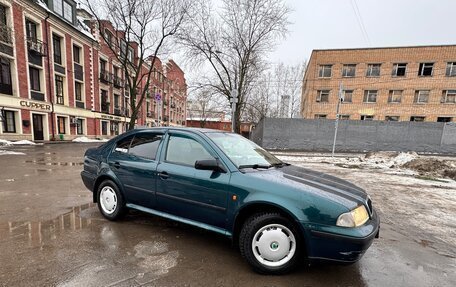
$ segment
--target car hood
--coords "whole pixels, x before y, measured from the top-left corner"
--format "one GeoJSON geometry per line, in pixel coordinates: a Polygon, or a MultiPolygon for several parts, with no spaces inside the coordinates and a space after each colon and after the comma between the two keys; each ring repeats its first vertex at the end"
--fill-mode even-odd
{"type": "Polygon", "coordinates": [[[259,170],[246,173],[250,176],[264,180],[269,182],[289,187],[292,189],[297,190],[329,199],[337,202],[350,208],[356,207],[360,204],[364,204],[367,200],[367,194],[363,189],[343,179],[320,172],[305,168],[290,165],[279,168],[275,168],[267,170],[259,170]]]}

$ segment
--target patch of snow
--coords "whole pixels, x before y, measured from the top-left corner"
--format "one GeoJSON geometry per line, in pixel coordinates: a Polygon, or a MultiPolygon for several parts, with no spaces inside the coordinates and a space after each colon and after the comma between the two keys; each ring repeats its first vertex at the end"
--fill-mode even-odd
{"type": "Polygon", "coordinates": [[[24,155],[26,154],[21,152],[17,152],[6,150],[1,150],[0,148],[0,155],[24,155]]]}
{"type": "Polygon", "coordinates": [[[86,137],[79,137],[72,140],[74,142],[83,143],[87,143],[102,142],[106,142],[109,140],[107,139],[100,139],[102,140],[96,139],[90,139],[86,137]]]}
{"type": "Polygon", "coordinates": [[[4,140],[0,139],[0,146],[4,146],[21,145],[37,145],[34,142],[27,140],[12,141],[4,140]]]}

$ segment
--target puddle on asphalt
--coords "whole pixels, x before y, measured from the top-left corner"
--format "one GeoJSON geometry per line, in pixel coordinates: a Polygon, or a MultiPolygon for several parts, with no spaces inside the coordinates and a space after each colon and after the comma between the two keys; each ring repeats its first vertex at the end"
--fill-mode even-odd
{"type": "Polygon", "coordinates": [[[36,160],[28,160],[24,162],[27,163],[31,163],[39,165],[54,166],[81,166],[85,163],[81,162],[48,162],[44,160],[46,159],[38,159],[36,160]]]}
{"type": "Polygon", "coordinates": [[[92,224],[94,219],[80,217],[78,214],[96,205],[94,203],[90,203],[77,207],[73,207],[71,211],[61,215],[54,219],[50,220],[39,221],[11,222],[0,223],[0,240],[16,239],[21,238],[25,239],[30,247],[40,246],[46,239],[56,239],[58,234],[66,230],[77,230],[86,228],[92,224]]]}

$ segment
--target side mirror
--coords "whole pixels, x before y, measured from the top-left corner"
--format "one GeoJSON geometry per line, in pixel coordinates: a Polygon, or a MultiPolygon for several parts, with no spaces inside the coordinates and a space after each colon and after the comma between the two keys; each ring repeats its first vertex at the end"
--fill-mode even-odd
{"type": "Polygon", "coordinates": [[[195,169],[204,170],[211,170],[217,172],[226,173],[227,171],[224,166],[220,163],[218,159],[211,159],[207,160],[199,160],[195,162],[195,169]]]}

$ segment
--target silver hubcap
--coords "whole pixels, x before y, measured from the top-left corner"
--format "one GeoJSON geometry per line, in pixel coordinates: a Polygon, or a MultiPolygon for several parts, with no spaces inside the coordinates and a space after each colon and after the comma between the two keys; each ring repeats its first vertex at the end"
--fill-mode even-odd
{"type": "Polygon", "coordinates": [[[115,191],[109,186],[104,186],[100,193],[100,203],[103,210],[106,214],[111,214],[116,210],[117,204],[117,197],[115,191]]]}
{"type": "Polygon", "coordinates": [[[285,226],[278,224],[269,224],[258,230],[252,240],[252,250],[255,257],[261,264],[271,267],[276,267],[284,265],[292,258],[296,251],[296,239],[292,232],[285,226]]]}

